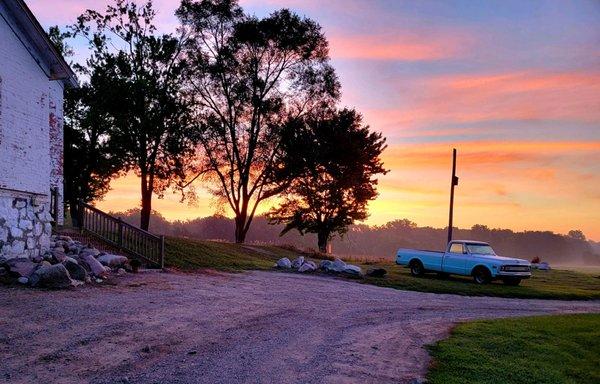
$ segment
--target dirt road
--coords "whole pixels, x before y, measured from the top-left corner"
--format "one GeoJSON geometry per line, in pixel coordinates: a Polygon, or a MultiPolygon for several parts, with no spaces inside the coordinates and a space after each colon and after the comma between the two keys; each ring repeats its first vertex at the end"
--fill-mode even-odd
{"type": "Polygon", "coordinates": [[[49,291],[0,287],[0,383],[390,383],[408,382],[425,375],[429,357],[423,346],[445,337],[454,322],[471,319],[576,312],[600,312],[600,302],[572,302],[465,297],[394,290],[339,280],[332,278],[280,273],[251,272],[242,274],[172,274],[154,273],[131,275],[116,280],[116,285],[80,288],[70,291],[49,291]]]}

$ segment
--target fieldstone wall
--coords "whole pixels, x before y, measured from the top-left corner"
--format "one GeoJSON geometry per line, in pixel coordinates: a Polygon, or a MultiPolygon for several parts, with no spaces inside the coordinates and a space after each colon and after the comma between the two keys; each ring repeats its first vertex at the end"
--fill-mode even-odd
{"type": "Polygon", "coordinates": [[[34,195],[0,190],[0,258],[10,259],[15,258],[27,258],[36,259],[49,250],[52,227],[51,223],[52,219],[49,212],[50,202],[46,196],[34,195]]]}

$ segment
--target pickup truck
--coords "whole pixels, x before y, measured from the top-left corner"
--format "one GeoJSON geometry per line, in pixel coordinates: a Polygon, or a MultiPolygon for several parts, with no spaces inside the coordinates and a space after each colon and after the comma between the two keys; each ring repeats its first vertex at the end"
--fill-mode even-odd
{"type": "Polygon", "coordinates": [[[412,276],[420,276],[427,272],[436,272],[442,274],[453,274],[467,276],[472,276],[477,284],[485,284],[495,279],[501,279],[506,285],[517,285],[524,279],[531,277],[531,265],[527,260],[503,257],[497,255],[489,244],[484,242],[465,240],[454,240],[449,243],[445,252],[408,249],[398,249],[396,263],[410,268],[412,276]]]}

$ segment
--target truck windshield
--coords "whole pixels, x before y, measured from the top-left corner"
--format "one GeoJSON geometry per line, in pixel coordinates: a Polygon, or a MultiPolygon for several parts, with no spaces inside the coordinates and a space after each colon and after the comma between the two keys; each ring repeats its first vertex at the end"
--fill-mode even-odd
{"type": "Polygon", "coordinates": [[[469,253],[474,254],[491,255],[495,255],[495,253],[492,248],[491,246],[482,244],[466,244],[469,253]]]}

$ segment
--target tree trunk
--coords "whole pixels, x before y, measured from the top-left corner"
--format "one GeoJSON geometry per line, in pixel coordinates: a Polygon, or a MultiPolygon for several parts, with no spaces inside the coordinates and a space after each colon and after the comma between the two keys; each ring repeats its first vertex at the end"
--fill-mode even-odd
{"type": "Polygon", "coordinates": [[[246,224],[246,219],[244,216],[238,215],[235,219],[235,242],[238,243],[244,243],[247,232],[246,228],[245,230],[246,224]]]}
{"type": "Polygon", "coordinates": [[[81,224],[80,222],[79,224],[79,206],[76,198],[70,198],[69,201],[69,208],[71,219],[72,226],[75,227],[79,228],[81,224]]]}
{"type": "Polygon", "coordinates": [[[323,253],[327,253],[327,247],[329,239],[329,232],[323,231],[321,231],[317,233],[318,239],[318,247],[320,252],[323,253]]]}
{"type": "Polygon", "coordinates": [[[142,194],[140,220],[140,227],[147,231],[149,228],[151,210],[151,206],[152,194],[153,189],[149,182],[147,174],[143,172],[141,176],[141,184],[142,194]]]}

